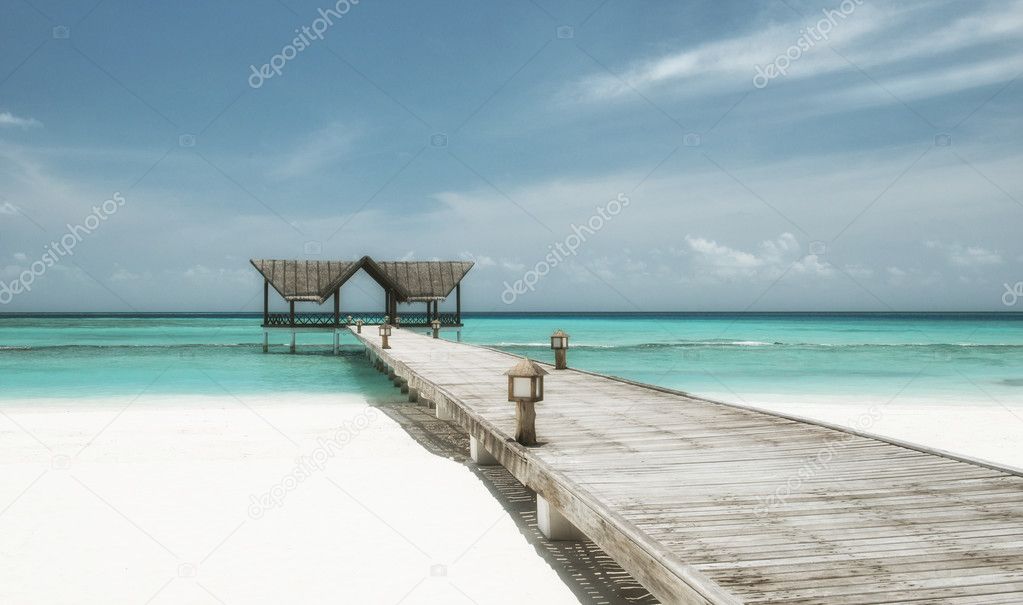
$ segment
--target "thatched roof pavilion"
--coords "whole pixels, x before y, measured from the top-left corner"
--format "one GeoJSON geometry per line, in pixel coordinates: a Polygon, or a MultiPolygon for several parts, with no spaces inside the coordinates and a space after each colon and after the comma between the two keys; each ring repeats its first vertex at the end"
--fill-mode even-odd
{"type": "Polygon", "coordinates": [[[443,325],[461,326],[461,282],[475,263],[467,261],[376,261],[367,256],[355,261],[319,261],[264,259],[251,259],[251,264],[264,278],[264,327],[297,328],[336,328],[341,324],[340,288],[362,268],[385,292],[384,312],[379,315],[358,317],[367,323],[381,323],[385,314],[395,321],[399,320],[398,303],[426,302],[425,315],[411,314],[403,320],[404,325],[428,325],[434,319],[440,320],[443,325]],[[334,312],[330,315],[321,313],[295,315],[295,302],[311,302],[321,304],[334,297],[334,312]],[[269,313],[269,291],[271,287],[289,304],[289,313],[269,313]],[[439,303],[454,291],[456,296],[456,309],[454,314],[439,314],[439,303]]]}

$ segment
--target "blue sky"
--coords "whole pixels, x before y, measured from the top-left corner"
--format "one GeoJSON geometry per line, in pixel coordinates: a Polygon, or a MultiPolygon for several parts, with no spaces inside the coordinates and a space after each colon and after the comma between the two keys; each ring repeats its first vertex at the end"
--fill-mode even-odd
{"type": "MultiPolygon", "coordinates": [[[[474,259],[463,299],[468,310],[1006,310],[1003,294],[1023,279],[1023,178],[1020,173],[1023,87],[1023,1],[678,2],[646,1],[404,2],[365,0],[353,5],[297,0],[236,3],[9,0],[0,11],[0,279],[24,285],[0,310],[254,310],[261,290],[249,257],[307,258],[474,259]],[[92,213],[100,215],[68,254],[54,254],[52,245],[92,213]],[[514,296],[502,295],[520,279],[531,284],[514,296]],[[619,213],[606,214],[610,201],[625,199],[619,213]]],[[[381,294],[362,277],[344,292],[351,306],[367,306],[381,294]]]]}

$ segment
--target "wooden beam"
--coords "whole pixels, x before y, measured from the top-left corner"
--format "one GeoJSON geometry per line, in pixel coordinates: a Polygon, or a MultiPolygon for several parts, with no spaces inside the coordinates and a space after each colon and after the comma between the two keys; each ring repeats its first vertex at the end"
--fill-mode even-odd
{"type": "Polygon", "coordinates": [[[340,285],[335,291],[333,296],[334,300],[334,307],[333,311],[334,317],[334,322],[335,326],[340,326],[340,285]]]}
{"type": "Polygon", "coordinates": [[[456,285],[456,324],[461,325],[461,287],[460,282],[456,285]]]}
{"type": "Polygon", "coordinates": [[[293,328],[295,324],[295,301],[289,301],[289,323],[293,328]]]}
{"type": "Polygon", "coordinates": [[[269,296],[269,279],[264,279],[263,306],[263,324],[266,325],[269,323],[269,312],[268,308],[269,296]]]}

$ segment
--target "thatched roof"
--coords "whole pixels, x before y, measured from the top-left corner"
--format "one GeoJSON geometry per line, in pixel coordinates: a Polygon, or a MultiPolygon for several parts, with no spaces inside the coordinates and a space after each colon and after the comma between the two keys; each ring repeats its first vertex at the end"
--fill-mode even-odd
{"type": "Polygon", "coordinates": [[[252,264],[284,299],[290,301],[309,301],[321,304],[342,284],[350,278],[361,266],[360,261],[316,261],[251,259],[252,264]]]}
{"type": "Polygon", "coordinates": [[[447,297],[473,266],[473,262],[463,261],[377,261],[376,264],[388,279],[395,285],[403,300],[410,301],[441,300],[447,297]]]}
{"type": "Polygon", "coordinates": [[[367,256],[355,261],[317,261],[252,259],[251,263],[286,301],[311,301],[321,304],[361,268],[383,287],[396,293],[398,299],[405,302],[414,301],[441,300],[447,297],[472,267],[474,263],[467,261],[375,261],[367,256]]]}
{"type": "Polygon", "coordinates": [[[537,377],[550,374],[536,363],[528,358],[523,358],[512,368],[503,374],[518,377],[537,377]]]}

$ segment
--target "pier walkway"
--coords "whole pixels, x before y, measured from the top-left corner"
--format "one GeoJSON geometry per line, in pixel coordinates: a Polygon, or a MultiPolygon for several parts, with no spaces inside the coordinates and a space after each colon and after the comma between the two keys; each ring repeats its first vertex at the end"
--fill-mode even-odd
{"type": "Polygon", "coordinates": [[[538,495],[538,514],[545,516],[549,532],[569,537],[576,529],[592,540],[664,603],[709,604],[767,603],[857,605],[884,603],[975,605],[1023,603],[1023,480],[1018,471],[971,462],[806,421],[704,400],[673,391],[579,371],[547,369],[544,400],[536,405],[537,447],[525,447],[513,441],[516,405],[507,401],[507,377],[502,374],[517,362],[516,356],[485,348],[429,338],[420,329],[393,329],[389,350],[382,349],[375,328],[358,335],[372,360],[382,364],[417,398],[433,402],[438,413],[458,423],[472,438],[475,460],[498,462],[538,495]]]}

